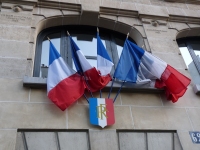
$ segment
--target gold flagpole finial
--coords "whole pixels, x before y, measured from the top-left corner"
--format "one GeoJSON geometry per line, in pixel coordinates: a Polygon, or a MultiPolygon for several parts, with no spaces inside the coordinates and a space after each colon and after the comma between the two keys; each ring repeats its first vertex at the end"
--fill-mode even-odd
{"type": "Polygon", "coordinates": [[[67,31],[68,36],[70,36],[69,32],[67,31]]]}
{"type": "Polygon", "coordinates": [[[49,37],[46,38],[50,41],[51,41],[49,37]]]}
{"type": "Polygon", "coordinates": [[[129,31],[127,34],[127,39],[129,36],[129,31]]]}

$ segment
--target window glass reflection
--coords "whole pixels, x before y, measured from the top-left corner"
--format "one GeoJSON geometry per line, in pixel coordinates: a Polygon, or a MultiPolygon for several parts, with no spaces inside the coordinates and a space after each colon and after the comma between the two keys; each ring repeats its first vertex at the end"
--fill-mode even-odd
{"type": "MultiPolygon", "coordinates": [[[[77,45],[86,57],[86,58],[89,62],[91,65],[92,66],[97,68],[97,41],[96,37],[92,36],[94,35],[88,35],[78,34],[74,36],[72,36],[72,38],[77,45]],[[93,56],[93,58],[88,58],[89,56],[93,56]]],[[[105,48],[106,48],[105,40],[101,39],[102,42],[105,48]]],[[[73,69],[76,70],[74,63],[73,61],[73,69]]]]}
{"type": "Polygon", "coordinates": [[[184,60],[187,67],[188,69],[188,65],[193,61],[191,56],[187,48],[188,47],[181,47],[179,48],[182,56],[184,60]]]}

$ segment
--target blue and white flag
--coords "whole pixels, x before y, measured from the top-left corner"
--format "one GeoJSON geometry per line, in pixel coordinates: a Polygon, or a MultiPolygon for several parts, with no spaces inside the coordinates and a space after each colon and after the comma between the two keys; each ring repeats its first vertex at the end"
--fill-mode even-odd
{"type": "Polygon", "coordinates": [[[166,96],[168,100],[172,100],[172,102],[176,102],[185,92],[191,80],[179,72],[162,60],[154,56],[148,52],[139,47],[138,46],[127,39],[126,39],[121,56],[114,74],[114,78],[116,78],[123,81],[136,83],[141,82],[147,80],[151,80],[153,81],[151,85],[152,86],[158,88],[164,88],[166,93],[166,96]]]}
{"type": "Polygon", "coordinates": [[[107,51],[104,46],[98,34],[97,35],[97,68],[103,76],[110,74],[111,71],[114,64],[112,62],[107,52],[107,51]]]}

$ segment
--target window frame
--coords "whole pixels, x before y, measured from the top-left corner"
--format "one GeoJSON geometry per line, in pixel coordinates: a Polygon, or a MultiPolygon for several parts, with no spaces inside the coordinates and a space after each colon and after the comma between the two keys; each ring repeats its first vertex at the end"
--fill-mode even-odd
{"type": "MultiPolygon", "coordinates": [[[[35,54],[33,70],[33,74],[30,78],[30,76],[24,76],[23,81],[23,85],[24,87],[35,88],[46,88],[47,84],[47,78],[39,77],[40,71],[41,58],[42,48],[42,42],[44,38],[45,38],[47,34],[54,33],[63,29],[64,27],[66,32],[66,28],[70,26],[69,25],[67,26],[60,26],[48,28],[43,30],[39,33],[37,37],[37,41],[35,49],[35,54]]],[[[137,85],[133,83],[125,83],[121,92],[131,92],[151,93],[155,93],[159,94],[164,92],[164,89],[159,89],[151,87],[147,84],[143,85],[137,85]]],[[[115,39],[117,38],[112,36],[110,42],[109,40],[105,40],[105,41],[107,48],[106,48],[110,56],[111,56],[116,67],[119,60],[117,48],[117,46],[115,43],[115,39]]],[[[66,56],[66,55],[71,53],[70,47],[71,48],[69,40],[68,41],[66,40],[67,36],[65,31],[64,33],[61,33],[62,38],[61,41],[61,49],[63,48],[62,45],[68,46],[68,51],[60,52],[61,53],[66,56]]],[[[127,35],[111,30],[102,28],[98,28],[100,29],[100,35],[102,39],[103,35],[102,37],[102,31],[108,31],[117,35],[121,37],[121,36],[125,39],[123,40],[124,42],[127,37],[127,35]]],[[[115,81],[113,85],[112,92],[117,92],[121,86],[121,81],[115,81]]],[[[107,86],[103,89],[102,88],[102,92],[109,92],[110,90],[111,82],[109,82],[107,86]]],[[[72,58],[68,56],[64,58],[68,64],[72,66],[72,58]],[[69,57],[68,59],[67,61],[67,57],[69,57]]],[[[89,28],[95,28],[95,35],[96,33],[96,27],[92,26],[86,26],[89,28]]],[[[114,66],[111,72],[111,75],[114,74],[115,67],[114,69],[114,66]]],[[[129,38],[132,42],[136,43],[134,40],[129,37],[129,38]]],[[[72,28],[76,25],[71,25],[72,28]]],[[[70,28],[69,30],[67,29],[70,33],[71,32],[70,28]]],[[[116,41],[119,42],[121,41],[116,41]]]]}
{"type": "MultiPolygon", "coordinates": [[[[75,25],[73,26],[69,25],[67,26],[61,26],[45,29],[38,35],[37,40],[36,46],[35,57],[33,72],[33,77],[40,77],[41,58],[42,50],[42,44],[45,38],[47,38],[47,36],[51,34],[60,32],[61,35],[60,40],[60,52],[61,56],[71,68],[72,66],[72,57],[70,43],[66,32],[68,31],[72,33],[72,37],[73,35],[74,34],[80,34],[78,33],[85,34],[90,34],[94,35],[95,31],[96,31],[96,27],[90,26],[81,26],[75,25]],[[73,32],[78,28],[80,28],[79,30],[74,33],[73,32]],[[88,31],[91,27],[92,31],[88,31]],[[83,29],[87,29],[85,30],[81,30],[81,27],[83,29]]],[[[100,28],[100,36],[102,37],[105,37],[105,40],[106,48],[114,64],[114,66],[111,72],[111,75],[114,74],[114,71],[119,60],[118,52],[117,49],[117,45],[114,38],[115,38],[115,36],[119,37],[123,37],[119,39],[126,39],[126,35],[108,29],[100,28]],[[102,35],[103,33],[103,36],[101,36],[102,35]]],[[[86,58],[93,59],[95,59],[96,56],[86,56],[86,58]]],[[[133,41],[135,44],[135,41],[131,39],[129,40],[133,41]]]]}
{"type": "Polygon", "coordinates": [[[198,60],[193,48],[191,44],[190,45],[190,41],[197,40],[199,40],[200,42],[200,37],[187,37],[185,38],[177,39],[177,42],[180,48],[181,43],[182,44],[184,44],[187,48],[194,63],[199,74],[200,76],[200,61],[198,60]]]}

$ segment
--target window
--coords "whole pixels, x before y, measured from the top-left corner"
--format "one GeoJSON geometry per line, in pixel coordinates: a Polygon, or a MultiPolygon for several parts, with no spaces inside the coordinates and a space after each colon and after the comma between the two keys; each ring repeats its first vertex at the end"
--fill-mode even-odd
{"type": "MultiPolygon", "coordinates": [[[[85,56],[92,66],[96,67],[97,55],[97,38],[96,40],[97,29],[96,27],[88,26],[64,26],[60,27],[56,27],[47,29],[41,32],[38,36],[37,41],[37,45],[35,58],[34,71],[33,76],[36,77],[42,77],[46,78],[47,77],[49,57],[49,42],[47,38],[48,37],[49,37],[56,48],[60,53],[62,57],[67,63],[69,65],[75,70],[75,67],[72,58],[70,46],[70,43],[67,36],[67,32],[68,30],[70,34],[73,39],[84,54],[85,56]]],[[[100,28],[100,36],[103,43],[106,48],[111,59],[114,63],[115,65],[111,73],[112,75],[121,54],[126,37],[127,36],[120,33],[106,29],[100,28]]],[[[135,43],[133,40],[132,41],[135,43]]]]}
{"type": "Polygon", "coordinates": [[[191,38],[186,38],[178,39],[177,41],[182,55],[186,64],[187,68],[188,69],[194,83],[196,84],[200,84],[200,38],[194,37],[189,37],[191,38]]]}

